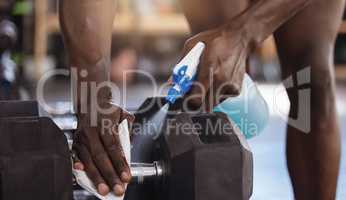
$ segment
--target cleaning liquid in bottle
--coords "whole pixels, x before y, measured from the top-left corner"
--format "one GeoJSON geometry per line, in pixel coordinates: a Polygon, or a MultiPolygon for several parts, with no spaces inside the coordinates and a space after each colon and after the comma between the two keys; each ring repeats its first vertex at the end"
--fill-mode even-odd
{"type": "Polygon", "coordinates": [[[222,112],[226,114],[234,122],[244,135],[248,139],[259,135],[262,130],[266,127],[269,117],[269,113],[268,106],[265,100],[258,89],[256,85],[249,76],[245,74],[242,85],[241,93],[235,97],[231,97],[225,100],[214,108],[213,112],[222,112]]]}
{"type": "MultiPolygon", "coordinates": [[[[251,138],[259,134],[266,126],[269,116],[268,107],[255,84],[247,74],[245,74],[242,86],[241,94],[236,97],[230,97],[214,108],[214,112],[222,112],[228,115],[229,118],[235,123],[245,136],[247,138],[251,138]]],[[[173,86],[170,88],[166,97],[167,104],[173,104],[179,98],[184,96],[190,89],[195,78],[200,59],[206,46],[203,42],[198,42],[192,49],[173,69],[173,86]]]]}

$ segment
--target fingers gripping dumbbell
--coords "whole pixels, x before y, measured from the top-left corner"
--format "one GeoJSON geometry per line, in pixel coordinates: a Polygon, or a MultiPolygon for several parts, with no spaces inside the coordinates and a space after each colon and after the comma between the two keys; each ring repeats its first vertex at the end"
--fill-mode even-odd
{"type": "MultiPolygon", "coordinates": [[[[161,161],[154,161],[156,162],[148,163],[130,163],[130,168],[132,176],[132,183],[141,184],[145,182],[145,180],[150,179],[159,179],[163,174],[165,170],[164,171],[163,165],[161,161]]],[[[76,116],[72,114],[66,114],[62,115],[56,115],[52,116],[53,121],[57,124],[62,131],[64,131],[68,139],[68,142],[71,149],[73,141],[69,133],[70,133],[76,130],[78,122],[76,116]]]]}

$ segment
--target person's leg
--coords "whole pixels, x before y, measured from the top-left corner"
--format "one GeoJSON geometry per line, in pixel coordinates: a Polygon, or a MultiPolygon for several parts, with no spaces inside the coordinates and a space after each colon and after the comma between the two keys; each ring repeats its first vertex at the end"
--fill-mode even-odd
{"type": "Polygon", "coordinates": [[[195,34],[220,26],[228,21],[242,12],[248,7],[251,0],[223,0],[217,1],[211,0],[207,1],[203,0],[180,0],[183,10],[191,29],[192,33],[195,34]]]}
{"type": "Polygon", "coordinates": [[[289,124],[287,132],[287,158],[288,168],[293,185],[296,200],[316,200],[320,199],[327,200],[335,199],[340,156],[340,139],[335,102],[335,90],[333,57],[335,40],[337,35],[341,20],[342,13],[344,9],[344,0],[327,1],[323,0],[316,0],[304,10],[281,27],[275,34],[284,79],[292,76],[295,83],[295,86],[287,90],[291,104],[290,115],[291,118],[299,118],[299,109],[304,109],[303,107],[310,106],[310,102],[304,102],[304,97],[298,95],[302,88],[297,86],[310,77],[303,73],[299,75],[299,71],[307,67],[311,68],[311,116],[311,122],[303,118],[302,125],[309,129],[309,124],[303,123],[311,123],[311,127],[310,131],[306,132],[289,124]]]}

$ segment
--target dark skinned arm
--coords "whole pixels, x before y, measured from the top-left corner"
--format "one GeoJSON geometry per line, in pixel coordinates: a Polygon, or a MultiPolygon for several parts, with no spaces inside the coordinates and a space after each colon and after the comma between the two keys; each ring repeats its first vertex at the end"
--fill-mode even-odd
{"type": "Polygon", "coordinates": [[[231,21],[226,29],[232,29],[232,26],[236,24],[239,26],[244,25],[246,30],[246,34],[249,40],[259,44],[267,38],[278,28],[288,20],[309,4],[313,0],[257,0],[243,13],[238,17],[231,21]]]}
{"type": "Polygon", "coordinates": [[[202,32],[194,36],[187,41],[184,48],[183,54],[186,54],[197,42],[202,41],[206,43],[206,48],[202,57],[196,83],[190,92],[185,98],[188,103],[189,108],[196,109],[202,108],[206,111],[211,111],[213,107],[229,97],[237,95],[240,93],[243,78],[247,62],[248,56],[255,47],[259,45],[284,23],[309,4],[312,0],[256,0],[246,10],[226,23],[217,28],[202,32]]]}
{"type": "Polygon", "coordinates": [[[61,27],[64,38],[65,45],[67,49],[71,68],[72,76],[76,80],[73,89],[78,92],[74,96],[76,101],[75,103],[78,120],[78,128],[74,141],[73,148],[79,160],[76,161],[74,166],[76,169],[85,170],[88,176],[94,184],[100,194],[105,195],[110,192],[114,192],[117,195],[123,195],[125,191],[125,184],[130,182],[131,176],[129,165],[126,160],[121,147],[117,127],[125,118],[131,123],[133,117],[116,105],[111,104],[111,100],[112,96],[110,87],[105,86],[110,83],[110,56],[113,25],[116,7],[116,0],[61,0],[59,12],[61,27]]]}

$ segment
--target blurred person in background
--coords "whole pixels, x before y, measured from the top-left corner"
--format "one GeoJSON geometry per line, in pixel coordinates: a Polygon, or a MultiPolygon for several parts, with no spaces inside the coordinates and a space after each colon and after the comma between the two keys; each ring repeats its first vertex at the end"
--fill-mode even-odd
{"type": "MultiPolygon", "coordinates": [[[[203,85],[206,92],[194,86],[186,98],[194,108],[202,108],[206,111],[210,111],[213,106],[228,97],[239,94],[243,77],[250,52],[272,34],[274,34],[282,67],[283,78],[293,77],[295,84],[300,84],[300,78],[295,75],[298,71],[310,67],[311,73],[311,102],[307,105],[300,106],[311,106],[311,130],[307,133],[289,125],[287,133],[287,161],[296,199],[317,199],[326,200],[335,199],[340,156],[340,138],[335,105],[335,90],[333,66],[333,48],[344,8],[344,0],[271,0],[233,0],[223,1],[205,0],[184,0],[181,4],[194,36],[186,42],[183,54],[187,52],[199,41],[206,43],[206,49],[202,57],[197,77],[197,81],[203,85]],[[223,98],[219,99],[217,95],[211,95],[211,89],[222,91],[223,98]],[[214,78],[210,85],[209,77],[214,78]]],[[[88,76],[79,77],[79,81],[100,83],[110,81],[110,60],[111,38],[116,7],[116,0],[60,0],[60,18],[66,46],[69,52],[70,65],[77,68],[79,73],[83,70],[88,71],[88,76]]],[[[78,95],[79,105],[77,110],[79,121],[78,134],[74,147],[81,161],[75,164],[75,168],[84,169],[97,187],[99,193],[104,195],[113,190],[115,194],[121,195],[125,192],[124,183],[128,183],[131,178],[130,170],[119,145],[119,138],[101,134],[101,123],[96,127],[91,127],[88,113],[80,112],[82,104],[92,106],[87,100],[78,95]]],[[[125,118],[132,119],[122,109],[110,104],[111,93],[110,89],[104,88],[98,93],[97,100],[102,107],[114,107],[114,112],[108,115],[98,114],[103,119],[112,119],[116,124],[125,118]]],[[[290,118],[299,118],[299,88],[297,85],[287,90],[291,104],[290,118]]],[[[81,89],[79,83],[77,89],[79,94],[81,89]]]]}
{"type": "Polygon", "coordinates": [[[17,30],[16,26],[10,19],[10,13],[15,2],[11,0],[1,0],[0,5],[0,100],[15,100],[19,99],[19,90],[18,86],[16,82],[16,63],[12,61],[11,55],[11,51],[14,47],[16,43],[17,39],[17,30]]]}
{"type": "MultiPolygon", "coordinates": [[[[124,46],[120,45],[120,46],[121,47],[116,49],[115,44],[112,48],[111,63],[111,75],[110,80],[118,85],[126,84],[125,85],[131,84],[134,80],[134,73],[130,73],[137,69],[138,59],[137,51],[133,48],[130,46],[126,45],[124,46]]],[[[119,45],[118,42],[117,45],[119,45]]]]}
{"type": "Polygon", "coordinates": [[[0,19],[2,19],[7,18],[10,13],[12,8],[14,4],[14,1],[16,0],[1,0],[0,3],[0,19]]]}

